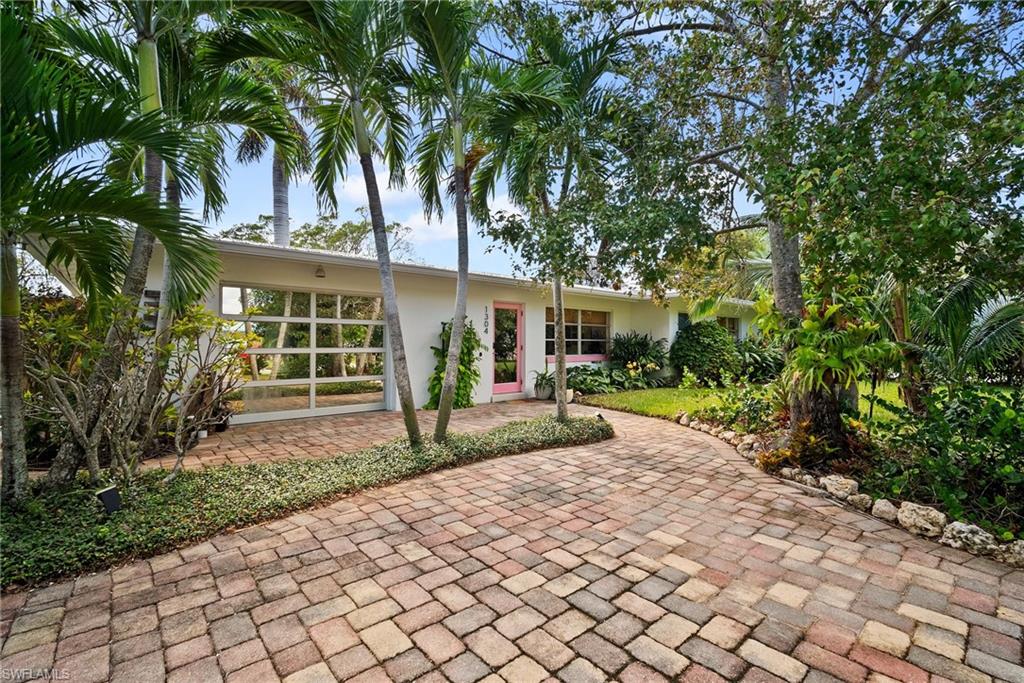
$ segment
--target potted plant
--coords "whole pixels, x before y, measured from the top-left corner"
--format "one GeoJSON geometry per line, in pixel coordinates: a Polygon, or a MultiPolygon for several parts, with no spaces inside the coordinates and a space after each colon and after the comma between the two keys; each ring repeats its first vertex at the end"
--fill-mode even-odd
{"type": "Polygon", "coordinates": [[[534,371],[534,391],[536,399],[545,400],[549,400],[554,396],[555,378],[554,373],[549,371],[546,364],[544,371],[534,371]]]}

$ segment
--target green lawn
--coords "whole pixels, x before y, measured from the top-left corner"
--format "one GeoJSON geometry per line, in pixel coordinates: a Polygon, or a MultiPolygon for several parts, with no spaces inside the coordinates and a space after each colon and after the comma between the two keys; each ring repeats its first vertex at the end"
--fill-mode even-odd
{"type": "MultiPolygon", "coordinates": [[[[609,394],[587,396],[583,400],[586,404],[645,415],[673,419],[681,410],[691,413],[720,403],[723,389],[695,388],[690,389],[678,388],[657,388],[645,390],[621,392],[609,394]]],[[[879,397],[894,403],[899,403],[898,392],[896,383],[885,382],[879,385],[877,391],[879,397]]],[[[860,407],[865,419],[868,415],[869,403],[866,397],[870,391],[870,383],[864,382],[860,385],[860,407]]],[[[892,414],[880,406],[876,406],[874,419],[890,419],[892,414]]]]}

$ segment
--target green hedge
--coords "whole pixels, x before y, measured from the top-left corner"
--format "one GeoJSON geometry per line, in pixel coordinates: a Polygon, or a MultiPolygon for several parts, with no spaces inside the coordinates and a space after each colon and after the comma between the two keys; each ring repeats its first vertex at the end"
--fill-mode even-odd
{"type": "Polygon", "coordinates": [[[58,492],[39,488],[29,502],[16,509],[5,509],[0,524],[0,583],[4,586],[38,583],[81,572],[106,568],[139,557],[150,556],[212,537],[227,530],[241,528],[335,499],[358,490],[388,484],[422,473],[494,457],[542,449],[594,443],[614,436],[610,423],[593,418],[575,417],[564,423],[546,417],[508,424],[485,433],[452,435],[446,445],[428,444],[414,451],[403,439],[323,460],[297,460],[239,466],[230,465],[183,472],[168,487],[161,484],[164,470],[147,471],[123,494],[124,508],[108,517],[94,494],[94,489],[81,481],[75,489],[58,492]]]}

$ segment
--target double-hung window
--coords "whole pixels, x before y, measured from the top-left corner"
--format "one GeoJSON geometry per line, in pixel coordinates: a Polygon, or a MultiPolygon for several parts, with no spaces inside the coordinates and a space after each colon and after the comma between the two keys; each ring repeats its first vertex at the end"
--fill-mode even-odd
{"type": "Polygon", "coordinates": [[[739,319],[735,317],[717,317],[717,322],[728,330],[733,339],[739,341],[739,319]]]}
{"type": "MultiPolygon", "coordinates": [[[[567,361],[602,361],[607,359],[610,334],[610,313],[606,311],[598,311],[564,308],[564,317],[567,361]]],[[[554,309],[549,306],[546,310],[545,341],[545,352],[547,356],[553,356],[555,347],[554,309]]]]}

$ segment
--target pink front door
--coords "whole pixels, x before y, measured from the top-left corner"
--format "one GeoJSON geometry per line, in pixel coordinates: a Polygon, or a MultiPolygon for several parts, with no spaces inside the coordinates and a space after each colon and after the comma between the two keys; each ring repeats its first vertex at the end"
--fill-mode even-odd
{"type": "Polygon", "coordinates": [[[494,302],[494,317],[492,347],[494,360],[493,393],[497,394],[522,392],[523,388],[523,304],[494,302]]]}

